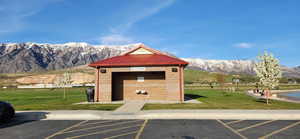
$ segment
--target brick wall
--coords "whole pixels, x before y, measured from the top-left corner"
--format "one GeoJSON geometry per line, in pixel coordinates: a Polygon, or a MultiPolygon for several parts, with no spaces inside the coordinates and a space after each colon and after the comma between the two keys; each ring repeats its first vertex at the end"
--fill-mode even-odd
{"type": "MultiPolygon", "coordinates": [[[[175,66],[164,66],[162,67],[145,67],[144,72],[156,72],[160,71],[165,73],[164,79],[159,78],[160,74],[156,75],[146,74],[133,74],[129,73],[129,76],[124,73],[119,75],[123,75],[118,79],[123,80],[124,95],[123,96],[124,100],[147,100],[145,99],[153,100],[157,100],[180,101],[184,95],[180,94],[180,72],[184,70],[178,69],[183,67],[175,66]],[[146,90],[148,93],[148,95],[137,95],[134,90],[146,90]],[[136,77],[141,75],[145,77],[145,82],[137,82],[136,77]],[[172,68],[176,68],[179,70],[176,72],[172,72],[172,68]]],[[[115,73],[119,72],[133,72],[131,68],[127,67],[115,67],[111,68],[102,68],[106,69],[106,73],[99,73],[99,101],[109,102],[112,101],[112,94],[113,88],[112,84],[113,74],[116,76],[115,73]]],[[[183,79],[182,80],[182,84],[181,88],[183,94],[183,79]]],[[[114,91],[116,88],[120,90],[120,88],[114,85],[114,91]]],[[[97,91],[95,94],[95,99],[97,99],[97,91]]],[[[181,77],[183,78],[183,72],[181,73],[181,77]]],[[[136,72],[141,73],[141,71],[133,71],[136,72]]],[[[97,81],[96,84],[97,86],[97,81]]]]}
{"type": "Polygon", "coordinates": [[[113,91],[112,89],[113,95],[112,99],[116,98],[113,96],[121,96],[118,94],[124,94],[123,97],[124,100],[149,100],[147,99],[154,100],[165,100],[166,98],[166,91],[165,76],[165,72],[124,72],[122,73],[113,73],[113,91]],[[138,94],[137,95],[136,90],[144,90],[148,93],[144,94],[138,94]],[[144,77],[144,81],[142,82],[137,81],[138,76],[139,77],[144,77]]]}

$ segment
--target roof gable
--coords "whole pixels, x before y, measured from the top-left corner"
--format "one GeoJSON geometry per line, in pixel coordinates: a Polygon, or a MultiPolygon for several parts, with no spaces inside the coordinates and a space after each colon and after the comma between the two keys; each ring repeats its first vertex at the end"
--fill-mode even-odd
{"type": "Polygon", "coordinates": [[[129,51],[123,54],[124,55],[139,54],[155,54],[166,55],[154,49],[148,47],[143,44],[142,44],[132,50],[129,51]]]}
{"type": "Polygon", "coordinates": [[[116,66],[114,67],[121,66],[154,66],[173,65],[182,65],[186,66],[188,63],[185,61],[175,57],[158,51],[145,46],[146,45],[141,44],[141,45],[119,56],[117,56],[102,60],[89,64],[89,66],[94,67],[103,66],[107,67],[111,67],[116,66]]]}
{"type": "Polygon", "coordinates": [[[146,54],[154,54],[154,53],[148,50],[143,48],[138,48],[140,49],[137,49],[134,51],[128,54],[133,55],[146,54]]]}

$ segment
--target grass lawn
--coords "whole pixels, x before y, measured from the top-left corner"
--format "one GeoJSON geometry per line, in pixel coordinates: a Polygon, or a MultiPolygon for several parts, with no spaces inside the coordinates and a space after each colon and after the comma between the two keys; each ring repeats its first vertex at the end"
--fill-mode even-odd
{"type": "Polygon", "coordinates": [[[79,105],[73,105],[73,103],[76,103],[86,101],[86,96],[84,92],[85,88],[69,88],[71,89],[67,89],[66,98],[67,99],[63,99],[63,89],[0,89],[0,101],[6,101],[12,104],[16,110],[113,110],[120,106],[119,104],[95,104],[83,105],[85,104],[79,105]]]}
{"type": "Polygon", "coordinates": [[[200,104],[146,104],[143,109],[145,110],[162,109],[300,109],[300,104],[271,100],[271,104],[267,105],[263,100],[256,99],[252,97],[248,96],[243,93],[227,93],[223,91],[217,90],[186,90],[185,93],[188,96],[196,99],[204,103],[200,104]]]}

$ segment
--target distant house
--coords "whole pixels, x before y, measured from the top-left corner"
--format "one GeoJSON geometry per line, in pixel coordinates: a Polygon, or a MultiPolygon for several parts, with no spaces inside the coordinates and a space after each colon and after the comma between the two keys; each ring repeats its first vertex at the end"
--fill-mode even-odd
{"type": "Polygon", "coordinates": [[[143,100],[155,100],[176,101],[180,102],[184,101],[184,95],[183,72],[184,68],[189,64],[182,60],[147,47],[145,45],[141,45],[136,48],[122,55],[102,60],[89,64],[89,66],[96,68],[95,95],[95,101],[108,102],[114,101],[143,100]]]}

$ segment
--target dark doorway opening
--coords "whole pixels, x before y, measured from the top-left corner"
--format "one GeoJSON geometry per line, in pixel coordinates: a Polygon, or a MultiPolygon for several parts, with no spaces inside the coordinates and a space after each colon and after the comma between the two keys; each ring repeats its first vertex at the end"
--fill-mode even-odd
{"type": "Polygon", "coordinates": [[[157,71],[152,72],[113,72],[112,75],[112,101],[117,101],[124,100],[126,99],[125,97],[127,96],[128,98],[128,93],[135,93],[135,90],[140,88],[139,85],[151,84],[157,80],[165,80],[165,72],[159,71],[157,71]],[[126,91],[127,95],[125,95],[124,95],[126,91]],[[127,87],[127,88],[124,87],[128,86],[127,87]]]}
{"type": "Polygon", "coordinates": [[[112,101],[114,101],[123,100],[124,98],[124,92],[123,94],[124,88],[124,80],[121,76],[121,73],[117,72],[116,73],[112,73],[112,101]]]}

